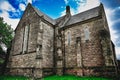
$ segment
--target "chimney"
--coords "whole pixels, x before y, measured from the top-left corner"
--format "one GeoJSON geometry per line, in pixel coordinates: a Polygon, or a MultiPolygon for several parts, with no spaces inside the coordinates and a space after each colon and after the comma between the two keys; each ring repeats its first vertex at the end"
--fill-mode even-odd
{"type": "Polygon", "coordinates": [[[66,5],[66,15],[71,15],[70,8],[69,4],[67,7],[66,5]]]}

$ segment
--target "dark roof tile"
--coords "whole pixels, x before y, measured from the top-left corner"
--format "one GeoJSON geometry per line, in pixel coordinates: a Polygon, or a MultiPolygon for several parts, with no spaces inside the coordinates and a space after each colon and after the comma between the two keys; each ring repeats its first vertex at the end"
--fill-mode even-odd
{"type": "MultiPolygon", "coordinates": [[[[98,16],[99,15],[100,7],[101,6],[97,6],[97,7],[91,9],[77,14],[72,16],[71,16],[70,20],[64,25],[66,26],[80,22],[82,22],[82,21],[90,19],[98,16]]],[[[64,16],[60,17],[56,19],[55,20],[51,18],[45,14],[34,7],[33,7],[35,11],[36,11],[39,16],[43,16],[45,17],[43,18],[49,22],[54,25],[58,23],[62,20],[63,20],[64,16]]]]}
{"type": "Polygon", "coordinates": [[[92,19],[90,18],[97,17],[99,14],[99,9],[100,11],[99,7],[98,7],[91,9],[81,13],[71,16],[71,17],[67,24],[66,25],[66,26],[80,22],[84,21],[85,20],[92,19]]]}

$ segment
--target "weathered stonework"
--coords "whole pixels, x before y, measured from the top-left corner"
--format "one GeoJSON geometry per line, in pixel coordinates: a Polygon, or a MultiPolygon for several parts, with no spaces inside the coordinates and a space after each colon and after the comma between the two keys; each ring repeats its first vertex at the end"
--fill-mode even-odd
{"type": "Polygon", "coordinates": [[[109,29],[107,23],[104,10],[102,5],[99,6],[90,10],[72,16],[70,13],[70,8],[71,7],[67,6],[66,11],[66,15],[55,20],[54,20],[50,18],[46,15],[41,12],[40,12],[30,4],[29,3],[15,31],[16,34],[13,40],[12,45],[11,51],[8,64],[7,67],[6,74],[17,75],[22,75],[32,77],[40,78],[49,75],[56,74],[60,75],[67,74],[71,74],[81,76],[86,76],[93,75],[100,76],[100,75],[104,76],[117,74],[117,65],[114,47],[114,44],[111,42],[109,29]]]}

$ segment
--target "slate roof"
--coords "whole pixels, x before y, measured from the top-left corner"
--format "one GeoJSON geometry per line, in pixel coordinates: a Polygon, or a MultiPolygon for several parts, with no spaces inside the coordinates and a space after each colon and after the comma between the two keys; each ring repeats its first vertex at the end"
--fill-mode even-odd
{"type": "Polygon", "coordinates": [[[65,26],[73,24],[87,20],[98,16],[99,15],[100,7],[99,6],[94,8],[81,13],[79,13],[75,15],[71,16],[70,20],[69,20],[65,26]]]}
{"type": "MultiPolygon", "coordinates": [[[[98,16],[99,15],[100,7],[101,6],[97,6],[97,7],[91,9],[77,14],[72,16],[71,16],[70,20],[64,25],[66,26],[80,22],[82,22],[82,21],[90,19],[98,16]]],[[[44,16],[44,19],[48,21],[49,22],[54,25],[60,22],[61,20],[62,22],[62,20],[65,16],[60,17],[56,19],[55,20],[51,18],[45,14],[34,7],[33,7],[35,11],[36,11],[39,16],[44,16]]]]}

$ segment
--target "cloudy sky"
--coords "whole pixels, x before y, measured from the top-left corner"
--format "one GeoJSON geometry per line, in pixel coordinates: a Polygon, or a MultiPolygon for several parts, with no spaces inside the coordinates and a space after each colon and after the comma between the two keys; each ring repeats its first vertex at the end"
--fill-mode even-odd
{"type": "Polygon", "coordinates": [[[37,8],[48,15],[52,18],[54,19],[59,17],[65,14],[65,7],[66,5],[70,5],[71,9],[72,16],[73,15],[95,7],[99,5],[101,1],[103,3],[105,10],[109,26],[111,34],[111,38],[115,45],[116,52],[117,56],[117,59],[120,59],[120,0],[0,0],[0,16],[4,18],[4,21],[11,25],[13,29],[15,29],[25,9],[28,3],[30,3],[37,8]]]}

